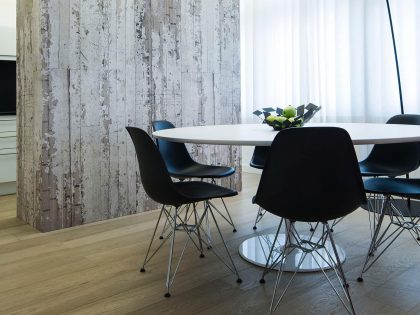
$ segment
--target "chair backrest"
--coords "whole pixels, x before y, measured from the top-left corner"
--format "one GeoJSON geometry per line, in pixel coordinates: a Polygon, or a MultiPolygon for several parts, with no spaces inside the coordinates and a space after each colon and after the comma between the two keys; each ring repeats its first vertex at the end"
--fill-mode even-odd
{"type": "Polygon", "coordinates": [[[254,201],[264,209],[276,215],[295,221],[326,221],[341,217],[353,211],[366,201],[366,198],[355,151],[349,135],[344,129],[333,127],[305,127],[301,128],[291,128],[279,132],[275,138],[270,149],[254,201]]]}
{"type": "Polygon", "coordinates": [[[256,146],[254,149],[253,155],[250,162],[250,166],[254,168],[261,169],[263,169],[265,164],[266,158],[270,149],[270,147],[268,146],[256,146]]]}
{"type": "Polygon", "coordinates": [[[141,180],[144,188],[149,197],[157,202],[168,205],[178,205],[182,204],[183,198],[177,191],[168,172],[163,159],[155,144],[148,134],[144,130],[133,127],[126,127],[134,144],[139,165],[141,180]]]}
{"type": "MultiPolygon", "coordinates": [[[[168,169],[169,173],[176,173],[176,171],[187,167],[195,163],[191,157],[184,143],[173,142],[160,139],[156,139],[156,143],[168,169]]],[[[160,120],[158,121],[152,121],[152,127],[154,131],[156,131],[165,129],[176,128],[171,122],[164,120],[160,120]]]]}
{"type": "MultiPolygon", "coordinates": [[[[392,166],[392,168],[401,170],[402,173],[409,173],[417,169],[420,165],[420,143],[416,142],[411,143],[383,144],[375,145],[366,160],[374,161],[383,164],[392,166]]],[[[420,115],[408,114],[402,114],[400,115],[396,115],[390,118],[387,122],[387,124],[399,124],[420,125],[420,115]]]]}

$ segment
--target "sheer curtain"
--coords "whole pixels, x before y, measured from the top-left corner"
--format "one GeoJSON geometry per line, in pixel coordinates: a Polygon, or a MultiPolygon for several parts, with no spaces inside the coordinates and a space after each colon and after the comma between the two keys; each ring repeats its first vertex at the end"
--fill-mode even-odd
{"type": "MultiPolygon", "coordinates": [[[[241,0],[242,102],[242,122],[253,122],[252,111],[257,108],[272,106],[298,105],[311,102],[323,107],[314,119],[318,121],[341,122],[384,122],[391,116],[400,113],[399,97],[392,42],[385,0],[241,0]]],[[[420,113],[420,0],[390,0],[398,49],[405,108],[405,113],[420,113]]]]}

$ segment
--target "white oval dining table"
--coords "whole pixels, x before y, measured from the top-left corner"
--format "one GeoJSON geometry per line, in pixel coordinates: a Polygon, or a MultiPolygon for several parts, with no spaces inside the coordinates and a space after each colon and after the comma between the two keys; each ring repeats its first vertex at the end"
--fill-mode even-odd
{"type": "MultiPolygon", "coordinates": [[[[277,132],[265,124],[238,124],[234,125],[217,125],[175,128],[157,131],[153,133],[153,137],[175,142],[202,144],[256,146],[270,146],[277,132]]],[[[414,125],[386,124],[360,123],[309,123],[302,127],[326,127],[331,126],[345,129],[349,134],[354,145],[379,144],[414,142],[420,141],[420,126],[414,125]]],[[[326,244],[325,249],[317,250],[315,255],[307,255],[296,249],[292,254],[288,254],[287,259],[281,262],[285,271],[295,271],[298,266],[299,272],[310,272],[330,268],[328,261],[330,256],[327,252],[331,250],[330,244],[326,244]],[[302,254],[305,258],[302,261],[302,254]]],[[[243,242],[239,248],[240,255],[246,260],[258,266],[265,266],[269,250],[274,239],[274,234],[264,234],[251,237],[243,242]]],[[[274,254],[270,263],[275,262],[280,254],[285,238],[284,234],[278,237],[277,256],[274,254]]],[[[337,246],[340,259],[343,263],[347,255],[342,247],[337,246]]],[[[312,242],[311,236],[301,235],[300,239],[308,239],[312,242]]]]}
{"type": "MultiPolygon", "coordinates": [[[[175,128],[157,131],[152,134],[156,137],[176,142],[203,144],[258,146],[270,146],[277,132],[265,124],[238,124],[234,125],[217,125],[175,128]]],[[[406,142],[415,142],[420,140],[420,126],[414,125],[386,124],[360,123],[308,123],[304,127],[322,127],[331,126],[343,128],[349,133],[354,145],[373,144],[399,143],[406,142]]]]}

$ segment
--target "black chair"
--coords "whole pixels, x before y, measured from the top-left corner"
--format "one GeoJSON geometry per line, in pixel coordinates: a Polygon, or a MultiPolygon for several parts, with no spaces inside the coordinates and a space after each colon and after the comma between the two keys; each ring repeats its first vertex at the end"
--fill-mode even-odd
{"type": "MultiPolygon", "coordinates": [[[[140,271],[145,273],[145,266],[161,247],[164,242],[160,243],[157,249],[149,256],[152,244],[162,215],[166,216],[168,223],[171,227],[171,232],[166,237],[165,241],[171,237],[170,251],[166,281],[166,292],[165,297],[170,297],[170,287],[171,289],[177,270],[187,246],[190,240],[200,253],[200,257],[204,257],[203,248],[203,243],[208,246],[212,246],[202,238],[202,233],[207,233],[202,226],[204,219],[209,216],[212,218],[222,241],[228,257],[228,261],[223,261],[221,255],[215,252],[216,256],[221,259],[224,263],[237,277],[237,283],[241,282],[238,272],[227,247],[214,214],[215,206],[211,203],[210,199],[219,198],[225,198],[237,195],[236,191],[210,183],[199,181],[187,181],[174,183],[171,179],[162,157],[155,144],[146,132],[138,128],[132,127],[126,127],[131,137],[134,144],[138,160],[141,180],[144,188],[150,198],[159,203],[163,204],[146,255],[145,259],[140,271]],[[172,271],[172,264],[176,231],[184,231],[188,236],[175,269],[176,270],[172,271]],[[204,202],[204,210],[200,214],[195,205],[200,202],[204,202]],[[175,207],[174,211],[170,212],[165,206],[175,207]],[[179,214],[183,210],[183,216],[179,214]]],[[[217,249],[213,248],[212,253],[217,249]]]]}
{"type": "MultiPolygon", "coordinates": [[[[161,139],[156,139],[156,142],[164,160],[169,173],[171,177],[178,179],[182,181],[186,179],[197,178],[202,180],[205,179],[211,179],[211,182],[215,184],[215,179],[227,177],[235,173],[235,169],[234,167],[207,165],[198,163],[192,159],[184,143],[173,142],[161,139]]],[[[171,122],[164,120],[152,121],[152,127],[154,131],[175,128],[175,127],[171,122]]],[[[236,228],[224,201],[222,197],[222,202],[226,212],[226,216],[224,215],[218,210],[217,211],[233,228],[233,232],[236,232],[236,228]]],[[[164,229],[165,231],[166,223],[164,229]]]]}
{"type": "MultiPolygon", "coordinates": [[[[383,144],[374,145],[374,146],[367,158],[359,163],[359,165],[362,176],[367,177],[378,177],[382,176],[395,177],[405,175],[417,169],[420,165],[420,144],[416,142],[411,143],[383,144]]],[[[420,125],[420,115],[406,114],[391,117],[387,122],[387,124],[399,124],[420,125]]]]}
{"type": "MultiPolygon", "coordinates": [[[[266,160],[269,153],[270,147],[268,146],[256,146],[254,149],[253,155],[250,162],[250,166],[257,169],[263,169],[265,165],[266,160]]],[[[258,210],[256,217],[254,221],[253,230],[257,230],[257,225],[261,220],[264,216],[266,212],[262,207],[259,207],[258,210]]],[[[340,222],[342,218],[336,220],[335,219],[331,225],[331,232],[334,232],[333,227],[340,222]]],[[[314,229],[311,223],[309,223],[311,233],[312,231],[313,233],[314,229]]]]}
{"type": "MultiPolygon", "coordinates": [[[[362,176],[367,177],[396,177],[406,175],[406,177],[420,166],[420,143],[411,143],[383,144],[374,145],[368,157],[359,163],[362,176]]],[[[371,236],[372,238],[375,228],[375,224],[379,218],[382,206],[385,201],[381,195],[374,194],[370,194],[367,205],[362,207],[369,212],[369,217],[371,236]]],[[[399,124],[420,125],[420,115],[410,114],[404,114],[391,117],[386,124],[399,124]]],[[[395,206],[399,208],[413,207],[413,211],[417,211],[420,207],[418,202],[412,204],[409,198],[406,200],[393,200],[395,206]]]]}
{"type": "MultiPolygon", "coordinates": [[[[270,148],[269,146],[256,146],[254,149],[253,155],[250,162],[250,166],[257,169],[263,169],[265,164],[266,159],[269,152],[270,148]]],[[[253,229],[256,230],[257,228],[257,223],[259,223],[265,214],[266,212],[263,208],[259,207],[254,223],[253,229]]]]}
{"type": "Polygon", "coordinates": [[[263,169],[269,152],[270,147],[268,146],[256,146],[254,149],[253,155],[250,162],[250,166],[257,169],[263,169]]]}
{"type": "MultiPolygon", "coordinates": [[[[328,252],[328,266],[334,269],[344,293],[344,297],[339,296],[338,289],[334,290],[349,313],[354,313],[353,304],[349,294],[348,285],[330,229],[328,222],[347,215],[359,207],[366,199],[357,159],[352,142],[347,132],[343,129],[331,127],[307,127],[303,128],[293,128],[280,131],[273,141],[261,178],[254,202],[269,212],[282,218],[276,232],[260,282],[265,283],[264,277],[271,268],[279,267],[270,309],[270,313],[276,309],[306,256],[310,255],[315,259],[317,250],[324,249],[328,238],[331,243],[333,253],[328,252]],[[303,254],[290,281],[276,302],[276,295],[283,272],[283,266],[281,262],[286,260],[289,254],[296,249],[301,250],[303,254]],[[309,222],[317,222],[315,230],[322,226],[320,239],[316,240],[312,234],[310,239],[301,239],[294,225],[296,221],[309,222]],[[286,219],[286,240],[283,248],[276,248],[277,240],[283,219],[286,219]],[[274,260],[274,254],[279,256],[274,260]]],[[[322,266],[317,262],[319,268],[323,270],[322,266]]],[[[323,272],[331,284],[329,277],[323,272]]]]}
{"type": "Polygon", "coordinates": [[[379,217],[376,221],[371,243],[358,281],[363,282],[363,275],[384,253],[404,231],[408,231],[412,236],[419,247],[420,245],[420,212],[418,209],[414,210],[406,205],[401,207],[405,203],[399,203],[399,206],[396,206],[394,196],[401,198],[405,198],[420,199],[420,179],[388,178],[371,178],[364,182],[365,189],[367,193],[384,195],[385,197],[379,213],[379,217]],[[384,222],[385,216],[390,217],[387,223],[384,222]]]}

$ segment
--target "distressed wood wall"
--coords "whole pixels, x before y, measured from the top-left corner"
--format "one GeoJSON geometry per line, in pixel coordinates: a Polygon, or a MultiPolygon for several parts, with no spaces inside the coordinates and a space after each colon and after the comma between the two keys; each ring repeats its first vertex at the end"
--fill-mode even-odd
{"type": "MultiPolygon", "coordinates": [[[[18,0],[18,20],[17,24],[18,42],[18,216],[42,231],[48,231],[116,217],[157,208],[156,204],[147,197],[141,185],[133,147],[124,126],[136,126],[150,130],[151,120],[168,119],[178,126],[238,123],[240,118],[239,0],[18,0]]],[[[240,189],[240,151],[237,147],[196,145],[189,147],[195,159],[207,163],[233,165],[237,166],[237,173],[222,183],[240,189]]]]}

